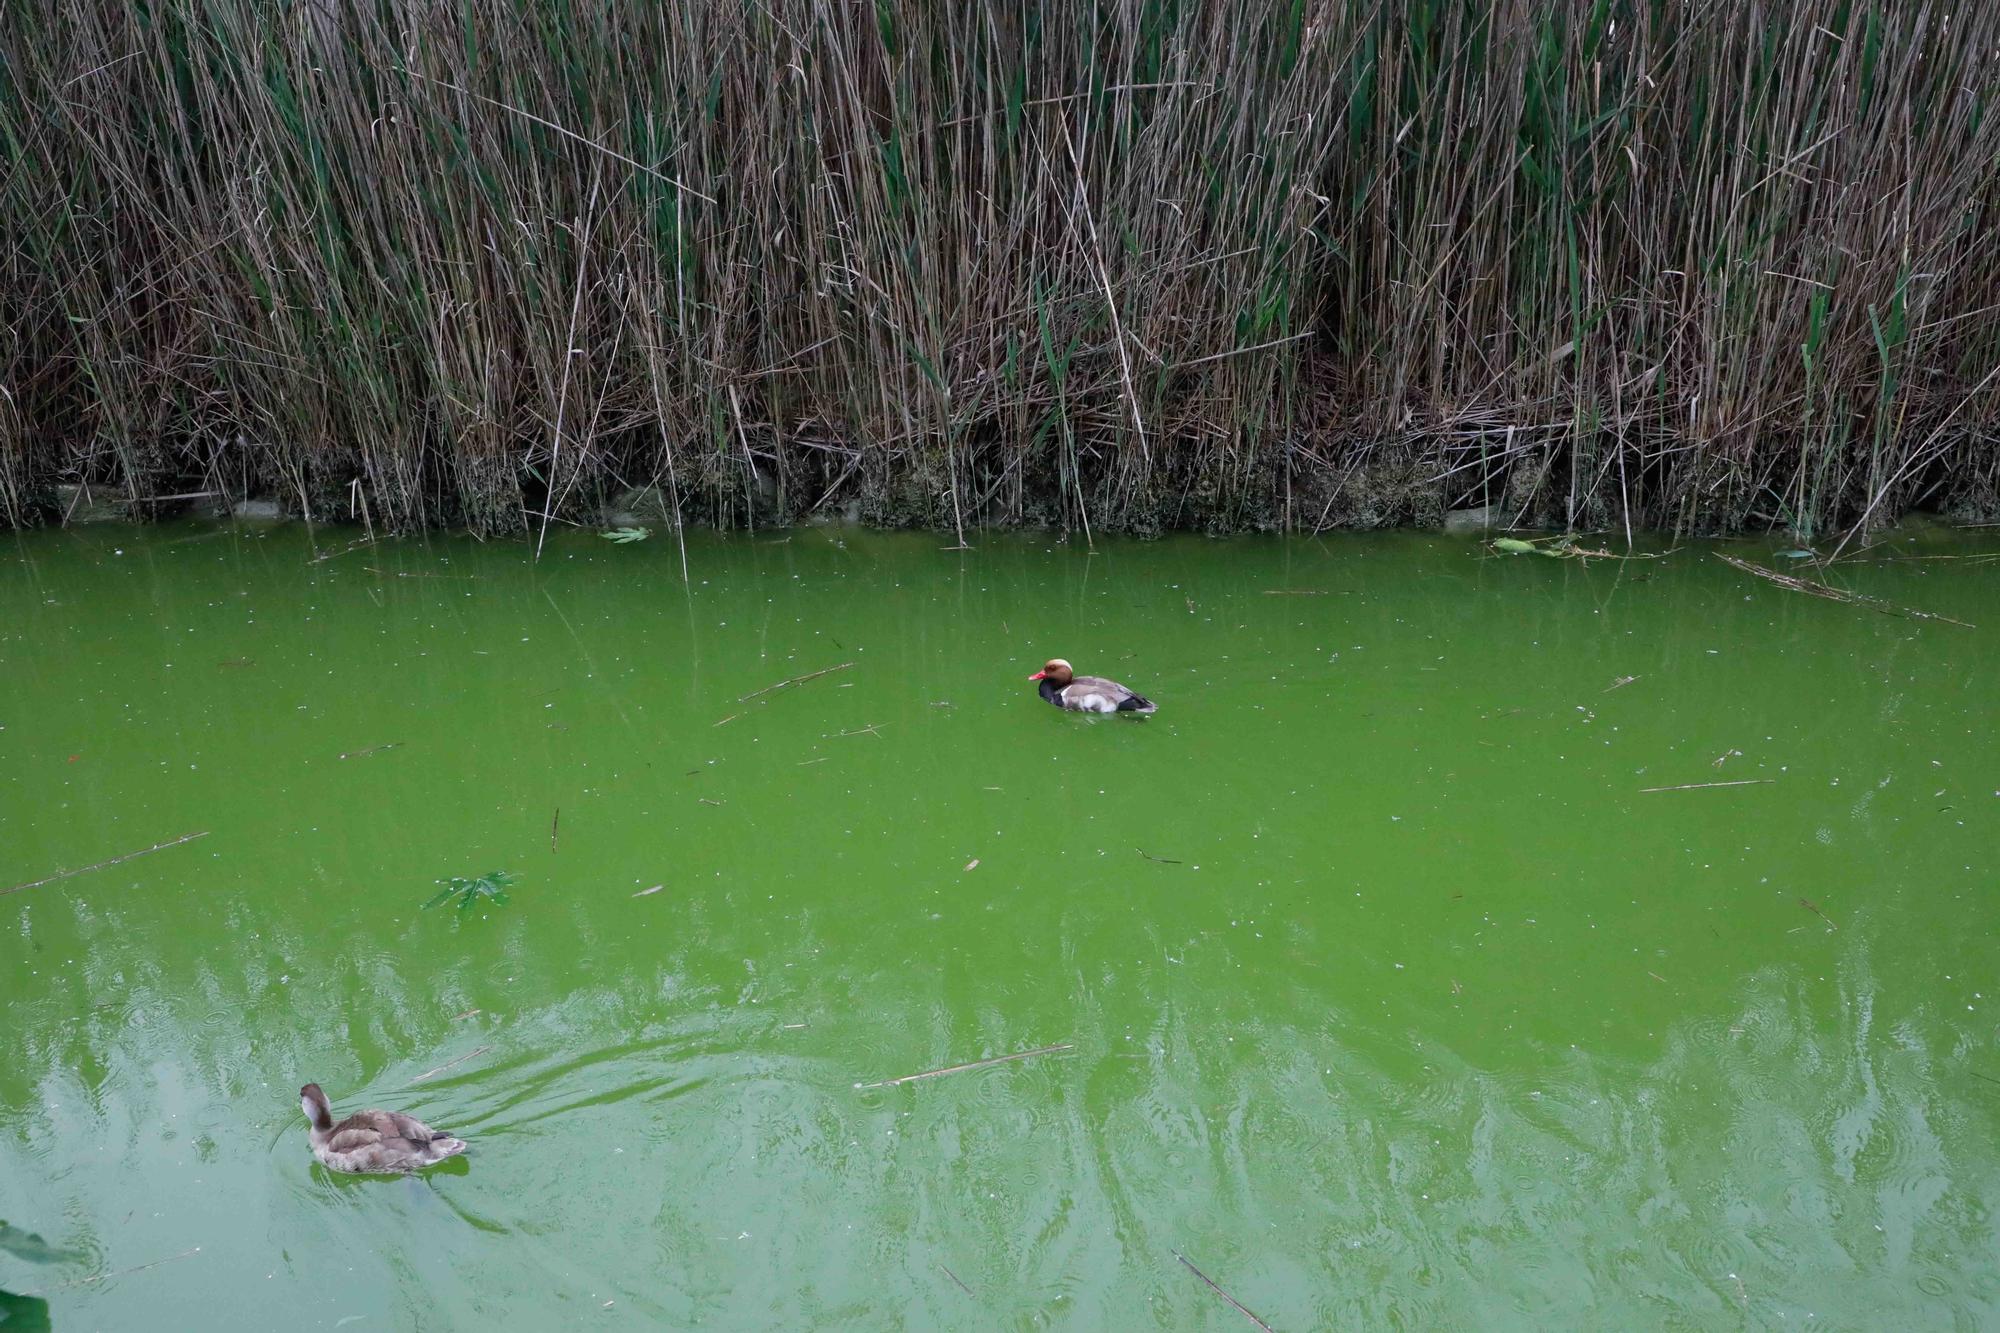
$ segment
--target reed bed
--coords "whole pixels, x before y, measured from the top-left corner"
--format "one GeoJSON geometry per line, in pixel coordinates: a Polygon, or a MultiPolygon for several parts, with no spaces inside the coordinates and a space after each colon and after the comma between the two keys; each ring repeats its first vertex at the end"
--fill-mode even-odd
{"type": "Polygon", "coordinates": [[[952,530],[1023,521],[1098,531],[1425,523],[1456,507],[1491,506],[1504,522],[1584,528],[1847,530],[1923,506],[1992,513],[2000,496],[1999,5],[1838,1],[1084,0],[1072,4],[694,0],[672,7],[586,0],[55,0],[0,10],[0,520],[33,522],[79,481],[150,514],[161,496],[269,494],[311,518],[536,532],[607,511],[750,525],[833,511],[952,530]]]}

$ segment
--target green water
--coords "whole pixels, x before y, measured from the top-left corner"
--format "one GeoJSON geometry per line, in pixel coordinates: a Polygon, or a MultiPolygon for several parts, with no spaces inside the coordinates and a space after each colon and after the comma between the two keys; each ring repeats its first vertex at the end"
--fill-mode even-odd
{"type": "Polygon", "coordinates": [[[816,530],[690,542],[688,589],[673,544],[554,535],[539,567],[523,545],[444,540],[346,549],[353,532],[166,527],[15,535],[0,550],[0,889],[199,832],[207,836],[0,898],[0,1217],[70,1255],[0,1250],[0,1289],[45,1293],[53,1328],[558,1327],[1247,1329],[1176,1251],[1274,1328],[1993,1327],[2000,1319],[2000,1053],[1997,1048],[2000,564],[1898,557],[1992,551],[1953,537],[1891,544],[1834,578],[1980,628],[1893,617],[1768,586],[1690,546],[1663,560],[1583,565],[1418,536],[1075,546],[1021,535],[951,552],[935,537],[816,530]],[[295,1090],[313,1079],[346,1110],[402,1108],[470,1140],[472,1155],[418,1180],[333,1178],[311,1161],[295,1090]],[[1061,715],[1024,678],[1051,654],[1126,681],[1160,704],[1151,720],[1061,715]],[[441,877],[512,872],[507,905],[420,910],[441,877]],[[856,1086],[1063,1043],[1072,1048],[892,1087],[856,1086]],[[847,662],[853,666],[743,702],[754,689],[847,662]]]}

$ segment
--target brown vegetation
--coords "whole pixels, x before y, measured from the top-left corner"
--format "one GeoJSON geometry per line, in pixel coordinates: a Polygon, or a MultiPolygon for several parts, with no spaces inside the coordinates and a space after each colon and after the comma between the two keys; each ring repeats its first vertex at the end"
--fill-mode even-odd
{"type": "Polygon", "coordinates": [[[1807,535],[1925,504],[1990,509],[2000,491],[2000,262],[1993,239],[2000,196],[2000,6],[1803,0],[1796,4],[1142,0],[1064,5],[574,0],[57,0],[0,14],[0,521],[47,513],[59,483],[86,481],[134,504],[199,491],[270,494],[311,516],[514,531],[652,505],[718,523],[758,523],[851,505],[881,523],[1042,522],[1105,529],[1375,524],[1491,503],[1505,519],[1577,527],[1787,525],[1807,535]]]}

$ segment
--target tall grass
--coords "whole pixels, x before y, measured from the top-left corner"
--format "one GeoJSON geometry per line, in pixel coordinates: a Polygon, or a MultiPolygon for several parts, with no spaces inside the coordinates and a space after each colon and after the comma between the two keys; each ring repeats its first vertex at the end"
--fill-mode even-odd
{"type": "Polygon", "coordinates": [[[2000,495],[1999,6],[1830,0],[1761,7],[1702,0],[1086,0],[1053,6],[1015,1],[694,0],[673,7],[586,0],[55,0],[0,10],[0,519],[27,521],[63,481],[89,481],[134,501],[195,490],[275,492],[303,514],[516,531],[586,518],[612,497],[725,523],[756,523],[857,502],[870,519],[954,527],[1033,520],[1101,530],[1422,521],[1456,505],[1498,504],[1508,520],[1596,527],[1785,525],[1809,536],[1927,503],[1991,507],[2000,495]]]}

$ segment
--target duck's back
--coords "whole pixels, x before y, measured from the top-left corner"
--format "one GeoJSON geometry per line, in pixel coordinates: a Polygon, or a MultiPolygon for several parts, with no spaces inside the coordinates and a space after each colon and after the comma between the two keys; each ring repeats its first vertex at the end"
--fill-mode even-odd
{"type": "Polygon", "coordinates": [[[408,1115],[382,1110],[366,1110],[342,1120],[314,1142],[314,1154],[329,1169],[351,1173],[376,1173],[409,1171],[436,1163],[465,1150],[465,1142],[437,1131],[408,1115]]]}
{"type": "Polygon", "coordinates": [[[1062,690],[1063,705],[1074,710],[1105,713],[1119,711],[1152,713],[1155,705],[1119,682],[1096,676],[1078,676],[1062,690]]]}

